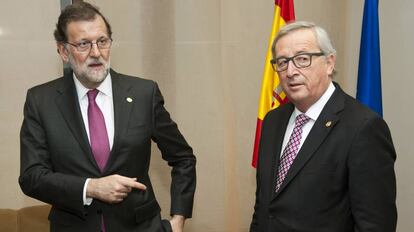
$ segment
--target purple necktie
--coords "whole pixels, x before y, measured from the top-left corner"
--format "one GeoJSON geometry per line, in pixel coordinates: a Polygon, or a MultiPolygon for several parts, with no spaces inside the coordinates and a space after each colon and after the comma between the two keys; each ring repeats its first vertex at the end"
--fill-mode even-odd
{"type": "Polygon", "coordinates": [[[279,165],[277,178],[276,183],[276,187],[275,192],[279,191],[280,187],[282,184],[293,162],[296,157],[299,147],[302,135],[302,129],[305,123],[306,124],[310,119],[310,118],[304,114],[301,114],[296,117],[295,121],[295,125],[293,131],[285,148],[281,157],[280,165],[279,165]]]}
{"type": "Polygon", "coordinates": [[[101,172],[103,172],[105,166],[107,162],[110,152],[110,148],[108,136],[105,123],[104,117],[95,100],[97,95],[99,91],[96,88],[87,92],[89,102],[88,107],[88,115],[89,129],[90,141],[92,152],[101,172]]]}

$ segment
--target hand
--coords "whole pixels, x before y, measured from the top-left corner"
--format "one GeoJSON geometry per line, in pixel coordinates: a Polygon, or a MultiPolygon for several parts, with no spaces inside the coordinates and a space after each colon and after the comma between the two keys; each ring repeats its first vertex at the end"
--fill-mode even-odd
{"type": "Polygon", "coordinates": [[[134,189],[146,190],[146,186],[141,183],[137,182],[137,178],[133,178],[117,175],[112,175],[104,177],[95,179],[90,179],[87,187],[86,194],[87,197],[98,199],[105,202],[110,203],[119,203],[125,199],[134,187],[134,189]]]}
{"type": "Polygon", "coordinates": [[[185,219],[185,217],[180,215],[173,215],[173,216],[170,220],[171,225],[172,229],[173,232],[183,232],[184,225],[185,219]]]}

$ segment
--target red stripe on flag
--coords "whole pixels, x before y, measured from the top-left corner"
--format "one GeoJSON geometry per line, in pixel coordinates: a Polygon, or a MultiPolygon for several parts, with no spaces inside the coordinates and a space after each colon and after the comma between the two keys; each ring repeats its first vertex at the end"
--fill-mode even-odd
{"type": "Polygon", "coordinates": [[[273,97],[281,104],[283,104],[283,100],[277,93],[273,91],[273,97]]]}
{"type": "MultiPolygon", "coordinates": [[[[286,104],[288,101],[288,99],[286,95],[284,99],[283,99],[275,92],[273,92],[273,96],[280,104],[281,105],[286,104]]],[[[272,106],[273,108],[274,103],[273,101],[272,106]]]]}
{"type": "Polygon", "coordinates": [[[253,167],[257,167],[258,155],[259,146],[261,134],[262,124],[262,120],[258,119],[257,118],[256,132],[255,136],[254,149],[253,155],[252,164],[253,167]]]}
{"type": "Polygon", "coordinates": [[[275,0],[275,4],[279,6],[281,9],[281,16],[284,20],[287,23],[295,20],[294,7],[293,0],[275,0]]]}

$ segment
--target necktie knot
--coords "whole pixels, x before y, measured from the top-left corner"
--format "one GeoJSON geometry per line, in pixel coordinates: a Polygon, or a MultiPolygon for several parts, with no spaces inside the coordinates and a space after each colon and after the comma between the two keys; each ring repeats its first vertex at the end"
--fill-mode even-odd
{"type": "Polygon", "coordinates": [[[94,90],[89,90],[87,93],[88,98],[89,102],[91,101],[95,101],[97,95],[99,91],[98,89],[92,89],[94,90]]]}
{"type": "Polygon", "coordinates": [[[296,117],[295,122],[295,127],[301,127],[305,124],[310,120],[310,116],[309,118],[306,114],[300,114],[296,117]]]}

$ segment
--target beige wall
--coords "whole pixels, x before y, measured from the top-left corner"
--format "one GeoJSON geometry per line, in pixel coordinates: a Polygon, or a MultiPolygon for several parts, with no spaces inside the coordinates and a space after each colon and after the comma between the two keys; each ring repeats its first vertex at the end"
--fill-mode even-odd
{"type": "Polygon", "coordinates": [[[413,89],[414,83],[414,78],[412,72],[414,65],[414,60],[412,56],[414,49],[414,33],[412,29],[414,6],[414,2],[409,0],[400,0],[398,1],[380,1],[384,4],[380,7],[381,19],[381,41],[383,97],[384,117],[388,122],[391,130],[398,157],[396,163],[397,185],[397,199],[399,214],[399,219],[398,230],[402,232],[407,231],[414,231],[414,223],[413,219],[414,211],[414,183],[413,179],[414,173],[414,154],[413,137],[412,133],[414,130],[413,115],[414,111],[413,104],[414,93],[413,89]]]}
{"type": "Polygon", "coordinates": [[[25,93],[28,88],[32,86],[46,81],[62,73],[61,63],[58,59],[51,29],[52,30],[58,16],[60,7],[59,1],[50,0],[46,1],[23,1],[5,0],[0,3],[0,118],[0,129],[1,133],[0,140],[0,186],[2,186],[0,192],[0,208],[17,208],[29,204],[36,203],[28,198],[24,198],[17,183],[19,168],[19,131],[22,120],[23,105],[25,98],[25,93]]]}
{"type": "MultiPolygon", "coordinates": [[[[157,80],[166,99],[166,105],[198,157],[198,185],[193,219],[188,222],[187,231],[214,232],[247,231],[251,217],[255,187],[255,171],[250,165],[256,119],[256,114],[265,52],[273,16],[273,0],[178,0],[126,1],[94,0],[112,23],[114,34],[114,43],[111,62],[113,67],[120,72],[157,80]]],[[[0,151],[0,208],[16,208],[39,203],[22,195],[17,183],[19,168],[19,146],[18,135],[22,117],[22,109],[27,88],[61,75],[61,63],[55,49],[52,32],[59,13],[59,0],[21,1],[6,0],[1,2],[0,13],[0,127],[2,132],[0,151]]],[[[414,131],[413,124],[409,120],[412,111],[410,99],[413,95],[410,90],[414,80],[407,71],[413,62],[411,58],[413,35],[410,25],[414,2],[407,0],[381,1],[380,12],[383,95],[384,115],[391,129],[398,155],[396,165],[398,186],[399,232],[412,231],[414,227],[411,217],[414,213],[414,189],[409,178],[414,174],[409,131],[414,131]]],[[[363,1],[357,0],[295,0],[296,20],[311,20],[325,27],[331,35],[338,52],[337,80],[349,94],[355,95],[356,77],[363,1]]],[[[151,174],[164,215],[168,217],[169,205],[169,170],[155,147],[151,174]]]]}

